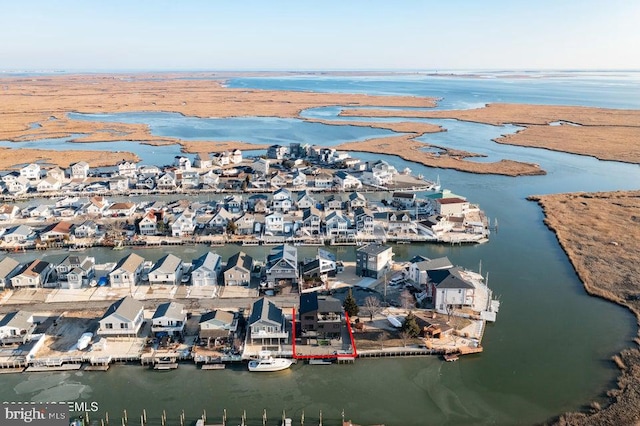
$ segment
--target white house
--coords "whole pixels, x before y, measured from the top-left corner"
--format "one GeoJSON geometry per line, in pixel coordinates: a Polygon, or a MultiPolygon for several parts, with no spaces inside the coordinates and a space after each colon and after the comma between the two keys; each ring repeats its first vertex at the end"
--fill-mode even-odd
{"type": "Polygon", "coordinates": [[[460,216],[467,212],[470,206],[468,201],[460,198],[454,197],[449,198],[443,198],[435,200],[435,210],[436,214],[443,216],[460,216]]]}
{"type": "Polygon", "coordinates": [[[424,258],[415,262],[410,263],[408,273],[408,280],[415,286],[419,288],[427,285],[428,281],[428,271],[453,268],[453,265],[447,257],[440,257],[442,258],[430,259],[424,258]]]}
{"type": "Polygon", "coordinates": [[[217,254],[210,252],[208,252],[193,261],[192,265],[191,282],[194,287],[213,285],[218,285],[218,276],[219,276],[222,268],[221,257],[217,254]]]}
{"type": "Polygon", "coordinates": [[[7,190],[10,194],[18,196],[27,192],[31,186],[31,181],[26,177],[21,175],[17,178],[7,183],[7,190]]]}
{"type": "Polygon", "coordinates": [[[459,266],[454,268],[432,271],[428,271],[429,285],[436,290],[431,292],[434,294],[434,304],[436,312],[447,314],[450,309],[466,307],[472,307],[474,304],[474,299],[475,287],[461,276],[459,266]]]}
{"type": "Polygon", "coordinates": [[[117,301],[110,306],[99,321],[99,327],[97,334],[101,336],[122,336],[135,337],[140,329],[143,321],[143,304],[129,296],[128,296],[117,301]]]}
{"type": "Polygon", "coordinates": [[[27,225],[19,225],[8,229],[2,234],[2,238],[4,242],[8,243],[19,244],[25,243],[29,238],[33,236],[33,231],[31,227],[27,225]]]}
{"type": "Polygon", "coordinates": [[[118,173],[120,176],[124,176],[132,178],[135,178],[137,174],[137,167],[136,163],[123,160],[117,163],[118,173]]]}
{"type": "Polygon", "coordinates": [[[184,305],[176,302],[167,302],[159,305],[156,309],[152,318],[152,323],[151,330],[154,336],[158,337],[167,336],[182,336],[187,322],[187,312],[184,305]]]}
{"type": "Polygon", "coordinates": [[[40,180],[36,186],[36,190],[39,192],[49,192],[56,191],[60,190],[61,186],[61,182],[52,177],[47,177],[44,179],[40,180]]]}
{"type": "Polygon", "coordinates": [[[20,169],[20,177],[24,177],[30,181],[40,180],[41,171],[41,167],[37,164],[33,163],[25,166],[20,169]]]}
{"type": "Polygon", "coordinates": [[[98,227],[96,223],[90,220],[87,220],[78,225],[74,225],[72,229],[73,234],[77,238],[88,238],[93,237],[97,234],[98,227]]]}
{"type": "Polygon", "coordinates": [[[196,225],[196,213],[186,210],[177,217],[171,225],[172,235],[174,237],[183,237],[187,236],[192,235],[195,229],[196,225]]]}
{"type": "Polygon", "coordinates": [[[341,235],[343,236],[347,234],[350,227],[350,220],[346,217],[342,215],[339,211],[333,211],[326,216],[325,221],[326,234],[329,236],[336,236],[341,235]]]}
{"type": "Polygon", "coordinates": [[[84,180],[88,177],[89,169],[90,169],[89,164],[83,161],[72,164],[71,166],[70,175],[72,179],[84,180]]]}
{"type": "Polygon", "coordinates": [[[256,174],[260,174],[266,177],[269,173],[270,163],[268,159],[258,158],[251,164],[251,168],[253,169],[256,174]]]}
{"type": "Polygon", "coordinates": [[[242,151],[238,149],[235,149],[231,152],[230,157],[230,162],[233,164],[238,164],[242,162],[243,160],[243,156],[242,151]]]}
{"type": "Polygon", "coordinates": [[[172,254],[167,254],[157,261],[149,272],[149,284],[162,284],[175,285],[180,284],[183,271],[183,263],[181,259],[172,254]]]}
{"type": "Polygon", "coordinates": [[[286,329],[286,319],[281,309],[266,298],[262,298],[254,302],[248,322],[249,330],[249,338],[252,345],[259,345],[272,347],[287,343],[289,335],[286,329]]]}
{"type": "Polygon", "coordinates": [[[218,309],[214,311],[208,312],[202,315],[199,322],[199,338],[204,339],[223,337],[226,337],[236,332],[238,323],[238,318],[234,313],[218,309]]]}
{"type": "Polygon", "coordinates": [[[198,153],[195,158],[193,165],[195,168],[204,169],[211,169],[213,165],[212,158],[211,160],[211,155],[208,153],[198,153]]]}
{"type": "Polygon", "coordinates": [[[15,274],[19,272],[20,268],[20,263],[16,260],[12,258],[8,257],[4,257],[0,262],[0,288],[4,288],[9,287],[11,283],[11,279],[15,274]]]}
{"type": "Polygon", "coordinates": [[[158,231],[157,227],[157,223],[158,219],[154,211],[149,211],[151,212],[146,213],[142,219],[138,222],[138,226],[139,234],[145,236],[150,236],[157,235],[158,231]]]}
{"type": "Polygon", "coordinates": [[[0,320],[0,345],[19,343],[26,343],[31,337],[31,335],[35,329],[36,325],[33,319],[33,315],[31,312],[23,311],[14,311],[6,314],[0,320]]]}
{"type": "Polygon", "coordinates": [[[18,216],[18,214],[20,211],[19,207],[15,205],[3,204],[5,205],[0,206],[0,221],[10,221],[14,219],[18,216]]]}
{"type": "Polygon", "coordinates": [[[273,194],[272,201],[272,210],[278,212],[283,212],[285,213],[291,210],[293,206],[292,196],[290,191],[284,188],[280,188],[273,194]]]}
{"type": "Polygon", "coordinates": [[[144,265],[144,258],[134,253],[133,252],[120,260],[109,274],[109,280],[112,287],[133,287],[138,284],[141,276],[144,265]]]}
{"type": "Polygon", "coordinates": [[[22,268],[10,279],[11,283],[14,288],[24,288],[22,287],[37,288],[42,287],[46,284],[53,269],[53,267],[50,263],[37,259],[22,266],[22,268]]]}
{"type": "Polygon", "coordinates": [[[110,179],[108,183],[109,183],[109,190],[113,192],[125,192],[129,190],[130,178],[127,176],[117,176],[110,179]]]}
{"type": "Polygon", "coordinates": [[[341,170],[335,173],[333,181],[337,187],[343,190],[357,188],[362,188],[362,182],[358,179],[352,175],[344,171],[341,170]]]}
{"type": "Polygon", "coordinates": [[[104,216],[119,217],[131,217],[135,212],[137,205],[131,202],[118,202],[110,205],[103,213],[104,216]]]}
{"type": "Polygon", "coordinates": [[[178,169],[183,170],[190,170],[191,168],[191,161],[189,158],[182,156],[176,156],[174,159],[174,164],[178,169]]]}

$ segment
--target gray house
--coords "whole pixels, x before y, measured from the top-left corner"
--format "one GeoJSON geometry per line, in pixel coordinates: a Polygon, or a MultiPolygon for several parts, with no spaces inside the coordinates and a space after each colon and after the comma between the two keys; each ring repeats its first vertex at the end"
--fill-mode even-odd
{"type": "Polygon", "coordinates": [[[264,297],[254,302],[248,323],[249,329],[249,337],[252,345],[262,345],[263,349],[270,348],[274,348],[279,349],[280,345],[287,343],[289,335],[286,329],[286,319],[281,309],[264,297]]]}
{"type": "Polygon", "coordinates": [[[365,277],[380,278],[387,272],[390,270],[393,257],[392,247],[378,244],[370,244],[360,248],[356,252],[356,275],[365,277]]]}
{"type": "Polygon", "coordinates": [[[266,281],[270,287],[278,285],[296,285],[299,279],[299,275],[297,253],[296,247],[286,244],[273,248],[267,258],[266,267],[266,281]]]}
{"type": "Polygon", "coordinates": [[[238,318],[234,313],[218,309],[214,311],[209,312],[202,315],[199,322],[199,337],[202,339],[206,339],[222,337],[226,337],[236,332],[238,323],[238,318]]]}
{"type": "Polygon", "coordinates": [[[218,277],[221,271],[221,257],[214,253],[208,252],[193,261],[192,265],[191,282],[193,286],[197,286],[218,285],[218,277]]]}
{"type": "Polygon", "coordinates": [[[17,274],[20,269],[20,263],[16,260],[12,258],[6,257],[0,260],[0,288],[5,288],[10,286],[11,282],[11,278],[17,274]]]}
{"type": "Polygon", "coordinates": [[[0,345],[20,343],[26,343],[30,338],[36,326],[33,320],[33,315],[31,312],[23,311],[15,311],[5,314],[0,321],[0,345]]]}
{"type": "Polygon", "coordinates": [[[227,263],[223,273],[224,279],[224,284],[227,286],[248,285],[250,282],[251,273],[253,269],[253,258],[245,253],[241,251],[232,256],[227,263]]]}
{"type": "Polygon", "coordinates": [[[176,302],[168,302],[159,305],[156,310],[152,318],[152,334],[157,337],[170,336],[181,336],[183,335],[187,320],[187,313],[184,305],[176,302]]]}
{"type": "Polygon", "coordinates": [[[158,260],[149,273],[149,280],[150,284],[162,284],[175,285],[180,283],[181,281],[183,270],[183,263],[181,259],[172,254],[167,254],[158,260]]]}
{"type": "Polygon", "coordinates": [[[103,336],[124,336],[135,337],[140,329],[143,321],[143,304],[129,296],[128,296],[113,303],[107,310],[103,316],[99,321],[99,327],[97,334],[103,336]]]}

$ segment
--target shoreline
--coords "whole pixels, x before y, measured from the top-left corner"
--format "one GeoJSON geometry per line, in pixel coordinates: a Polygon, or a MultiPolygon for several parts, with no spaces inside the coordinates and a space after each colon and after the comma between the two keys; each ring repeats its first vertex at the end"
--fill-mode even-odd
{"type": "MultiPolygon", "coordinates": [[[[640,191],[618,191],[602,193],[576,193],[539,196],[529,196],[528,200],[537,202],[545,216],[544,224],[555,234],[560,246],[566,255],[588,294],[617,304],[628,309],[635,317],[640,327],[640,299],[636,298],[640,290],[640,267],[630,259],[637,259],[640,252],[637,242],[640,237],[640,227],[628,222],[638,222],[638,217],[634,215],[640,207],[640,191]],[[606,219],[598,218],[577,230],[569,230],[566,223],[578,224],[580,218],[585,219],[585,211],[593,210],[602,211],[604,207],[608,207],[606,219]],[[601,256],[598,260],[591,259],[595,251],[601,256]],[[605,241],[597,237],[604,233],[605,241]],[[610,227],[602,222],[612,222],[610,227]]],[[[640,418],[636,408],[640,405],[640,328],[634,340],[636,344],[613,356],[612,360],[620,370],[616,388],[605,392],[610,404],[602,408],[597,402],[590,403],[590,412],[563,413],[553,420],[554,425],[567,425],[636,424],[640,418]]]]}

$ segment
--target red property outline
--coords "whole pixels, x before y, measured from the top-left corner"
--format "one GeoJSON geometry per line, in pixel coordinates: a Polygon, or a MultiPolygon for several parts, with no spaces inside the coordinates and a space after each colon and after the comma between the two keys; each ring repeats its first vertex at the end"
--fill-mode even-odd
{"type": "Polygon", "coordinates": [[[346,354],[338,354],[316,355],[298,355],[296,352],[296,312],[295,308],[292,308],[292,337],[293,335],[292,343],[293,359],[337,359],[344,358],[353,359],[358,356],[352,329],[350,323],[348,314],[345,311],[345,319],[348,330],[352,348],[354,352],[346,354]]]}

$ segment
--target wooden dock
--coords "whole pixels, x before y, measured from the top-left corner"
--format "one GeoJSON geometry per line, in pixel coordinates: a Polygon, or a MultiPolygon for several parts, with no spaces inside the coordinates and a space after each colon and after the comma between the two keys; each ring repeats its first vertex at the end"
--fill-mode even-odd
{"type": "Polygon", "coordinates": [[[202,370],[224,370],[226,367],[226,365],[221,363],[218,363],[214,364],[203,364],[201,367],[202,370]]]}

